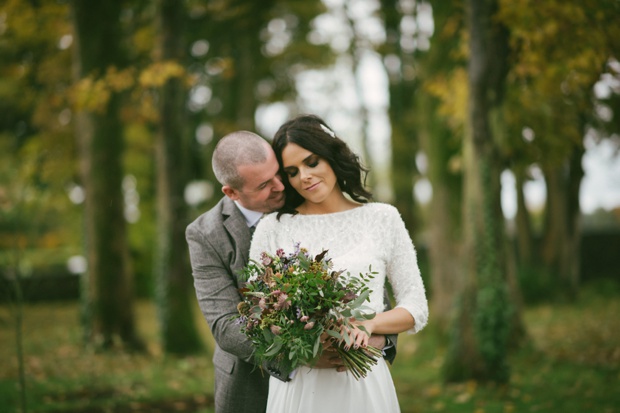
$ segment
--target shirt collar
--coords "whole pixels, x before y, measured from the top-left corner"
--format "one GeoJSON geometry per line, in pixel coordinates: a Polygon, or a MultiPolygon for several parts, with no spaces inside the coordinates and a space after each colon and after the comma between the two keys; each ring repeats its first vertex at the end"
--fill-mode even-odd
{"type": "Polygon", "coordinates": [[[246,221],[247,227],[251,227],[255,226],[262,217],[263,213],[261,212],[250,210],[241,206],[239,202],[238,201],[234,201],[234,202],[239,209],[243,215],[246,221]]]}

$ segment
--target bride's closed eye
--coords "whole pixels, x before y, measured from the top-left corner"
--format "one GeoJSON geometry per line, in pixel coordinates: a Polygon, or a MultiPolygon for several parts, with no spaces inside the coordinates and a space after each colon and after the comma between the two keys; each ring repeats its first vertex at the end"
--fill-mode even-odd
{"type": "MultiPolygon", "coordinates": [[[[313,156],[304,160],[304,164],[309,168],[313,168],[317,167],[321,159],[317,156],[313,156]]],[[[299,170],[295,167],[289,167],[284,169],[284,171],[289,178],[292,178],[296,176],[299,170]]]]}

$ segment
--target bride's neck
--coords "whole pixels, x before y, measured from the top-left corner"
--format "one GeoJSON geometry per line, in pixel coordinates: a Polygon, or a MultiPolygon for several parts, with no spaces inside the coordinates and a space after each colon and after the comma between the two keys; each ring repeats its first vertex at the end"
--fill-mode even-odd
{"type": "Polygon", "coordinates": [[[335,199],[331,199],[320,203],[313,203],[306,200],[300,206],[296,208],[298,212],[303,215],[317,215],[341,212],[358,207],[360,204],[347,198],[344,195],[335,199]]]}

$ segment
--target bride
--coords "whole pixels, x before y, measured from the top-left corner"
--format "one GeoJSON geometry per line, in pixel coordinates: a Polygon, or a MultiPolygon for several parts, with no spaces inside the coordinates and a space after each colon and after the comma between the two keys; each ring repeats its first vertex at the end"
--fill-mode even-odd
{"type": "MultiPolygon", "coordinates": [[[[404,332],[417,333],[427,324],[428,306],[413,244],[397,209],[388,204],[369,202],[371,194],[362,186],[366,171],[361,165],[358,158],[348,147],[320,118],[312,115],[302,115],[280,126],[272,145],[276,155],[285,187],[286,201],[281,210],[266,216],[261,220],[255,231],[250,252],[251,258],[257,260],[263,251],[274,251],[280,247],[290,254],[297,242],[312,254],[327,249],[336,269],[344,269],[352,275],[366,272],[370,264],[373,271],[379,273],[368,283],[372,292],[369,305],[377,314],[373,319],[354,323],[361,325],[371,334],[394,334],[404,332]],[[383,290],[386,279],[391,285],[396,304],[394,308],[384,312],[383,290]]],[[[320,412],[400,412],[395,389],[387,363],[381,358],[365,379],[356,380],[352,374],[329,369],[302,367],[295,371],[290,381],[286,382],[270,378],[267,413],[320,412]]],[[[354,346],[368,346],[369,335],[357,327],[350,331],[354,346]]]]}

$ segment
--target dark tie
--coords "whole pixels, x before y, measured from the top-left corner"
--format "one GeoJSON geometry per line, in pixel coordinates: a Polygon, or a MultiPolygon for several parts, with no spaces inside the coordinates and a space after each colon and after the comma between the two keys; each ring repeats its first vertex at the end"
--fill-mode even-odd
{"type": "Polygon", "coordinates": [[[254,226],[250,226],[249,228],[251,237],[252,237],[254,232],[256,228],[255,224],[254,226]]]}

